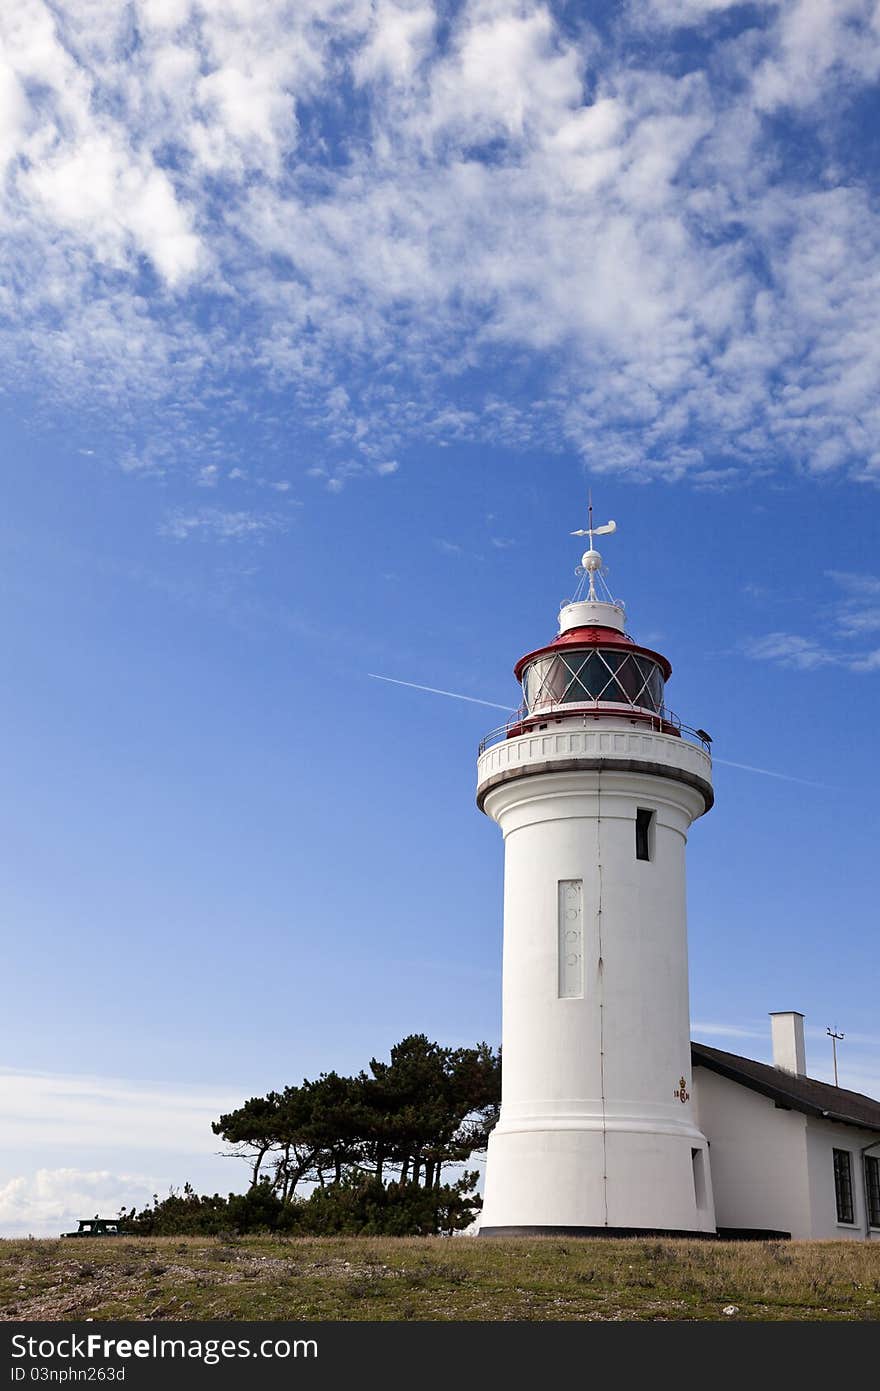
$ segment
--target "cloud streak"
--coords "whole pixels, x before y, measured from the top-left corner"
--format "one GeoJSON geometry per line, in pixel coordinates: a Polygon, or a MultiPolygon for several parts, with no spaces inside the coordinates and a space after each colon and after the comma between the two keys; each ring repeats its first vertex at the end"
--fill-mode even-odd
{"type": "Polygon", "coordinates": [[[691,1032],[695,1034],[704,1034],[714,1038],[761,1039],[769,1042],[769,1027],[761,1029],[756,1027],[714,1022],[691,1021],[691,1032]]]}
{"type": "Polygon", "coordinates": [[[209,1126],[221,1113],[237,1102],[235,1088],[207,1090],[175,1083],[154,1084],[102,1077],[39,1073],[0,1068],[0,1111],[4,1118],[4,1141],[10,1148],[16,1145],[58,1146],[68,1155],[72,1148],[94,1149],[96,1143],[110,1149],[129,1147],[141,1154],[153,1151],[209,1154],[217,1145],[209,1126]]]}

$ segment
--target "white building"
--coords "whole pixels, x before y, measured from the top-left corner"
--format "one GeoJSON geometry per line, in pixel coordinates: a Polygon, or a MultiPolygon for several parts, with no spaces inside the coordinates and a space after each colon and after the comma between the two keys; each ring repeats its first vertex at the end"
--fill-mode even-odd
{"type": "Polygon", "coordinates": [[[803,1038],[795,1015],[776,1016],[774,1042],[784,1063],[772,1068],[689,1043],[685,852],[689,828],[714,803],[709,735],[683,726],[664,704],[670,662],[626,635],[624,607],[608,593],[593,538],[616,527],[593,528],[591,516],[580,591],[560,611],[558,636],[516,663],[525,701],[516,718],[484,740],[479,756],[477,803],[502,829],[505,847],[502,1107],[489,1144],[481,1233],[488,1235],[562,1232],[576,1234],[786,1232],[796,1236],[859,1235],[880,1222],[880,1164],[865,1152],[873,1134],[880,1144],[880,1104],[803,1077],[803,1038]]]}
{"type": "Polygon", "coordinates": [[[795,1238],[880,1240],[880,1101],[805,1076],[803,1016],[796,1012],[773,1014],[773,1066],[696,1043],[692,1044],[694,1095],[699,1126],[708,1139],[717,1228],[722,1233],[761,1233],[774,1230],[795,1238]]]}

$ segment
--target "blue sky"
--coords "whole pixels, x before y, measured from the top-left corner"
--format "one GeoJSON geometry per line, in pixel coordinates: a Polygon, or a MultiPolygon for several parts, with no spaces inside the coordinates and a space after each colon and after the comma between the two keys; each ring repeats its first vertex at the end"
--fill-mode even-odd
{"type": "Polygon", "coordinates": [[[692,832],[689,866],[692,1008],[696,1036],[755,1057],[769,1056],[768,1010],[798,1008],[807,1014],[809,1071],[829,1076],[828,1023],[842,1028],[841,1082],[880,1093],[876,888],[880,560],[878,556],[880,241],[876,160],[880,8],[873,0],[787,0],[758,6],[694,0],[587,6],[515,0],[239,0],[21,3],[0,18],[0,402],[4,775],[0,908],[4,937],[0,1231],[57,1231],[72,1217],[142,1199],[186,1178],[210,1190],[242,1184],[245,1170],[217,1156],[209,1120],[244,1097],[328,1068],[355,1069],[414,1029],[454,1044],[499,1039],[502,843],[473,804],[476,743],[504,712],[371,680],[368,672],[515,706],[514,660],[553,635],[558,602],[572,593],[587,491],[620,528],[604,549],[634,636],[671,657],[670,706],[715,736],[717,806],[692,832]]]}

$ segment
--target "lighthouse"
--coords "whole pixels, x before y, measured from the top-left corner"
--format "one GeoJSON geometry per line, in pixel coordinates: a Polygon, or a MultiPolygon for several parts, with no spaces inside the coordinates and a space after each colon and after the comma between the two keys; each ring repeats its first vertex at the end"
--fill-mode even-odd
{"type": "Polygon", "coordinates": [[[716,1231],[707,1141],[696,1124],[691,1095],[685,852],[689,829],[714,803],[708,735],[684,726],[665,704],[670,661],[627,635],[624,605],[610,595],[595,538],[615,532],[615,522],[594,528],[591,507],[587,538],[577,592],[560,610],[557,636],[516,663],[524,703],[513,721],[485,739],[479,753],[477,804],[500,828],[505,842],[501,1112],[489,1142],[480,1234],[696,1234],[716,1231]]]}

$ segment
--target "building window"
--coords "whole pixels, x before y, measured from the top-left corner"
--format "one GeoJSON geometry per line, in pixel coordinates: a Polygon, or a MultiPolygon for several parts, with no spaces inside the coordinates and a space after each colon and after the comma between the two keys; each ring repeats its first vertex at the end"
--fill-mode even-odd
{"type": "Polygon", "coordinates": [[[874,1227],[880,1227],[880,1159],[876,1156],[866,1155],[864,1159],[865,1167],[865,1183],[867,1199],[869,1226],[874,1227]]]}
{"type": "Polygon", "coordinates": [[[852,1185],[851,1154],[848,1150],[833,1149],[834,1174],[837,1217],[838,1223],[854,1224],[853,1189],[852,1185]]]}
{"type": "Polygon", "coordinates": [[[636,859],[650,861],[653,857],[654,824],[655,812],[647,809],[639,808],[636,812],[636,859]]]}

